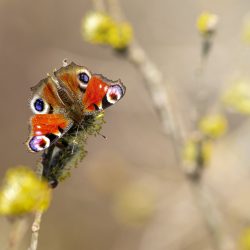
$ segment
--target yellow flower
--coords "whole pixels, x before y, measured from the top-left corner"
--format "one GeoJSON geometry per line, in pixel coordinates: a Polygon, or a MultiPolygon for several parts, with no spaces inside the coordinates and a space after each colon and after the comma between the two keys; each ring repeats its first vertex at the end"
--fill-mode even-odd
{"type": "Polygon", "coordinates": [[[250,229],[249,227],[245,229],[244,229],[241,235],[240,236],[240,248],[238,249],[243,250],[250,250],[250,229]]]}
{"type": "Polygon", "coordinates": [[[203,162],[203,165],[207,165],[209,162],[211,158],[212,148],[212,144],[210,140],[204,139],[202,139],[192,138],[188,140],[184,146],[183,151],[183,157],[184,165],[189,169],[185,169],[189,172],[192,172],[196,167],[198,162],[201,161],[203,162]]]}
{"type": "Polygon", "coordinates": [[[199,129],[206,135],[212,138],[217,138],[224,134],[226,132],[227,128],[227,122],[226,118],[222,115],[218,114],[214,115],[208,115],[202,118],[199,123],[199,129]]]}
{"type": "Polygon", "coordinates": [[[132,28],[130,24],[126,22],[122,23],[116,22],[113,18],[106,14],[99,12],[92,12],[88,14],[83,18],[82,23],[82,34],[84,39],[90,43],[99,44],[109,45],[115,49],[123,49],[127,47],[131,41],[133,36],[132,28]]]}
{"type": "Polygon", "coordinates": [[[124,23],[117,24],[111,29],[110,30],[108,35],[109,39],[109,44],[114,48],[120,50],[118,49],[123,49],[127,47],[130,43],[132,39],[133,35],[133,33],[131,25],[128,23],[124,22],[124,23]]]}
{"type": "Polygon", "coordinates": [[[47,209],[50,203],[51,197],[51,190],[48,185],[47,181],[41,181],[32,170],[22,166],[18,166],[20,167],[13,168],[7,171],[3,184],[0,190],[0,214],[5,215],[20,215],[31,212],[39,211],[43,211],[47,209]]]}
{"type": "Polygon", "coordinates": [[[212,13],[208,12],[204,12],[198,17],[197,22],[197,28],[200,33],[204,35],[210,34],[216,31],[216,29],[218,21],[218,16],[212,13]]]}
{"type": "Polygon", "coordinates": [[[92,43],[103,44],[107,44],[108,42],[108,34],[111,28],[113,28],[115,24],[114,23],[112,19],[107,15],[103,13],[99,12],[91,12],[84,17],[82,21],[82,32],[83,36],[88,42],[92,43]]]}
{"type": "Polygon", "coordinates": [[[225,92],[225,93],[222,98],[223,103],[227,106],[234,109],[236,111],[240,113],[249,115],[250,113],[250,84],[249,80],[245,79],[241,79],[237,81],[225,92]]]}

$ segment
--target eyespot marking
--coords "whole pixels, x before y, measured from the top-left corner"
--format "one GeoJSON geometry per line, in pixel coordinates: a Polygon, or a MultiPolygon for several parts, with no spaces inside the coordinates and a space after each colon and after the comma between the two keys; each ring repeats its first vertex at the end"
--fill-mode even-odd
{"type": "Polygon", "coordinates": [[[110,86],[107,92],[106,97],[108,102],[112,104],[116,103],[119,99],[120,100],[123,95],[123,90],[121,86],[119,85],[112,85],[114,86],[110,86]]]}
{"type": "Polygon", "coordinates": [[[84,69],[82,69],[78,74],[79,86],[81,90],[85,91],[90,80],[91,76],[90,72],[88,70],[84,69]]]}
{"type": "Polygon", "coordinates": [[[84,72],[83,72],[79,74],[79,80],[83,83],[87,84],[89,81],[89,76],[84,72]]]}
{"type": "Polygon", "coordinates": [[[48,103],[43,100],[40,96],[35,95],[31,100],[30,103],[31,111],[32,109],[33,113],[38,114],[45,114],[49,113],[50,107],[48,103]]]}
{"type": "Polygon", "coordinates": [[[106,95],[103,97],[102,102],[102,109],[104,109],[114,104],[118,101],[123,97],[125,93],[125,89],[122,84],[114,84],[110,86],[109,85],[106,95]]]}
{"type": "Polygon", "coordinates": [[[43,150],[49,147],[50,145],[50,139],[43,135],[38,135],[40,136],[35,136],[31,138],[31,139],[28,143],[28,145],[31,151],[36,152],[42,151],[43,150]]]}
{"type": "Polygon", "coordinates": [[[42,99],[40,97],[38,100],[37,98],[34,104],[34,108],[37,110],[35,111],[42,112],[44,109],[44,103],[42,99]]]}

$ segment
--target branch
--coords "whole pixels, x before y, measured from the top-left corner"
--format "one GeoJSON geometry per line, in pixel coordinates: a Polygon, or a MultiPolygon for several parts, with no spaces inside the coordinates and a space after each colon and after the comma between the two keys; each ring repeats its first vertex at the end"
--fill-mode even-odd
{"type": "Polygon", "coordinates": [[[38,212],[35,214],[35,218],[31,228],[32,232],[30,246],[28,249],[29,250],[36,250],[38,245],[38,241],[40,226],[43,212],[42,214],[42,212],[38,212]]]}
{"type": "MultiPolygon", "coordinates": [[[[152,100],[153,106],[162,124],[165,135],[172,135],[173,145],[174,146],[177,160],[181,162],[180,154],[183,143],[187,140],[187,131],[183,124],[181,115],[179,111],[173,107],[170,96],[170,92],[167,85],[164,85],[164,80],[162,74],[155,64],[147,57],[146,53],[140,45],[135,40],[129,47],[127,53],[127,58],[139,71],[145,80],[144,83],[152,100]]],[[[234,245],[229,237],[224,231],[221,214],[210,197],[208,190],[204,189],[200,178],[198,179],[188,178],[192,192],[198,204],[197,205],[204,219],[205,224],[209,230],[213,247],[219,250],[226,250],[233,249],[234,245]]],[[[118,0],[107,0],[109,4],[109,10],[111,11],[111,15],[118,21],[124,19],[122,11],[118,0]]],[[[201,77],[209,50],[207,50],[207,55],[202,54],[200,69],[197,76],[201,77]]],[[[201,167],[197,161],[197,168],[203,168],[203,165],[201,167]]],[[[182,171],[185,168],[181,167],[182,171]]]]}
{"type": "MultiPolygon", "coordinates": [[[[28,249],[29,250],[36,250],[38,245],[38,241],[40,226],[43,212],[36,212],[35,216],[31,229],[32,233],[31,236],[31,240],[30,245],[28,249]]],[[[38,177],[42,178],[43,170],[43,165],[39,162],[36,168],[36,170],[38,177]]]]}

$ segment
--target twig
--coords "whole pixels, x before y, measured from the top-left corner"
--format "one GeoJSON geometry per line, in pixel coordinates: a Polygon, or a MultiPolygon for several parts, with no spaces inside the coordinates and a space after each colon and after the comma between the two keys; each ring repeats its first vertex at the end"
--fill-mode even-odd
{"type": "MultiPolygon", "coordinates": [[[[158,114],[166,135],[172,134],[173,138],[173,144],[175,151],[177,160],[181,162],[180,155],[180,151],[184,142],[187,140],[187,132],[183,124],[182,119],[178,111],[175,108],[175,113],[173,112],[173,108],[170,101],[168,88],[163,86],[164,81],[161,72],[156,67],[153,62],[150,61],[141,47],[135,43],[129,48],[128,55],[130,60],[140,71],[146,81],[144,81],[146,87],[151,97],[156,113],[158,114]]],[[[222,230],[222,220],[220,212],[216,207],[208,193],[208,190],[201,189],[201,183],[196,180],[188,178],[192,192],[197,202],[198,207],[204,219],[205,224],[210,232],[213,248],[217,250],[226,250],[233,249],[233,244],[230,239],[222,230]]],[[[204,167],[197,165],[196,168],[200,169],[204,167]]]]}
{"type": "Polygon", "coordinates": [[[44,213],[40,212],[38,212],[35,214],[35,218],[34,221],[32,225],[32,233],[30,246],[28,250],[35,250],[37,249],[39,233],[41,220],[42,218],[42,214],[44,213]]]}
{"type": "MultiPolygon", "coordinates": [[[[142,75],[145,80],[144,82],[153,102],[152,102],[162,124],[164,133],[167,135],[173,135],[175,142],[179,142],[177,148],[179,148],[179,144],[186,135],[184,129],[178,127],[182,124],[176,122],[177,119],[174,117],[174,113],[170,104],[170,100],[167,89],[167,86],[162,84],[164,81],[163,76],[161,72],[153,62],[147,56],[145,52],[141,46],[136,42],[136,39],[134,39],[133,43],[129,46],[128,51],[123,55],[127,55],[127,59],[134,65],[138,68],[142,75]]],[[[110,12],[113,18],[119,22],[124,18],[124,16],[120,6],[119,1],[115,0],[108,0],[110,12]]]]}
{"type": "MultiPolygon", "coordinates": [[[[147,56],[144,50],[134,41],[129,47],[127,53],[127,57],[131,63],[136,66],[144,78],[145,87],[146,87],[151,97],[155,110],[159,117],[166,135],[172,134],[173,138],[173,142],[178,162],[180,159],[180,152],[182,144],[186,141],[187,136],[187,132],[183,124],[181,116],[177,110],[173,110],[173,106],[170,102],[169,92],[166,85],[163,84],[164,82],[162,74],[151,60],[147,56]]],[[[227,249],[233,249],[233,245],[228,236],[223,232],[221,215],[209,196],[209,192],[200,186],[201,180],[188,179],[191,186],[193,194],[197,201],[199,208],[210,233],[213,247],[215,249],[222,250],[227,249]]],[[[124,17],[120,7],[118,0],[108,0],[109,4],[109,8],[112,12],[111,15],[119,21],[124,17]],[[118,18],[117,15],[121,15],[118,18]]],[[[202,74],[205,60],[202,59],[200,75],[202,74]]],[[[196,167],[202,167],[201,165],[196,167]]]]}
{"type": "Polygon", "coordinates": [[[201,212],[204,219],[205,225],[210,235],[211,240],[213,244],[213,248],[217,250],[235,250],[235,245],[228,232],[228,229],[223,221],[223,217],[210,194],[209,189],[208,191],[201,181],[192,182],[191,189],[192,187],[192,192],[197,204],[197,206],[201,212]]]}
{"type": "Polygon", "coordinates": [[[138,44],[139,43],[134,42],[128,49],[128,59],[138,68],[145,80],[144,82],[149,94],[150,94],[154,108],[159,117],[163,127],[163,129],[166,135],[173,135],[177,148],[179,148],[181,140],[185,137],[185,131],[178,126],[180,125],[176,123],[176,118],[174,117],[174,113],[170,104],[170,99],[168,95],[167,87],[162,84],[164,81],[162,74],[158,69],[154,63],[148,58],[145,52],[138,44]]]}
{"type": "MultiPolygon", "coordinates": [[[[30,246],[29,246],[28,250],[35,250],[37,249],[40,226],[43,212],[36,212],[35,215],[34,221],[31,228],[32,233],[31,238],[30,246]]],[[[39,162],[37,166],[36,170],[38,177],[42,178],[43,170],[43,165],[39,162]]]]}

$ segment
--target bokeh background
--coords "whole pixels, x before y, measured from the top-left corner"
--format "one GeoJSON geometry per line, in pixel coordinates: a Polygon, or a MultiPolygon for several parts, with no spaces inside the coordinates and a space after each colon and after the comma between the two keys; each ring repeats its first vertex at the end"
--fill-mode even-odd
{"type": "MultiPolygon", "coordinates": [[[[24,143],[28,134],[28,123],[31,113],[28,104],[30,88],[55,68],[59,68],[64,58],[86,66],[93,72],[101,73],[112,79],[122,79],[127,88],[127,93],[123,100],[106,111],[105,124],[102,131],[107,140],[99,136],[89,138],[87,148],[88,154],[78,168],[72,170],[72,175],[54,190],[52,203],[42,222],[38,249],[55,250],[83,249],[90,250],[207,250],[214,249],[213,237],[210,232],[200,203],[197,199],[197,190],[194,191],[176,159],[171,138],[163,135],[161,124],[154,110],[153,105],[144,83],[144,79],[136,67],[107,47],[90,44],[84,41],[81,34],[81,19],[89,11],[94,9],[91,0],[77,0],[71,1],[49,0],[38,1],[24,0],[0,0],[0,68],[1,76],[0,91],[1,141],[0,174],[2,178],[7,168],[22,164],[33,167],[40,156],[27,152],[24,143]]],[[[186,120],[190,120],[196,105],[202,105],[206,111],[216,110],[221,95],[236,77],[247,77],[249,73],[250,53],[248,45],[243,43],[241,37],[243,21],[250,10],[250,0],[157,0],[153,1],[139,0],[120,0],[122,10],[133,27],[136,39],[163,74],[163,78],[170,84],[178,109],[174,110],[186,120]],[[195,73],[200,64],[201,38],[196,27],[196,19],[203,10],[210,10],[219,16],[218,30],[213,40],[213,45],[200,82],[196,82],[195,73]],[[207,97],[200,104],[196,89],[202,88],[207,97]]],[[[230,128],[228,133],[213,143],[213,152],[210,166],[204,172],[202,181],[218,213],[220,231],[228,244],[224,249],[242,249],[239,242],[250,222],[250,174],[249,161],[250,124],[246,115],[228,113],[230,128]]],[[[10,226],[6,218],[0,216],[0,249],[4,249],[7,243],[10,226]]],[[[27,232],[20,249],[27,249],[31,232],[27,232]]]]}

